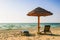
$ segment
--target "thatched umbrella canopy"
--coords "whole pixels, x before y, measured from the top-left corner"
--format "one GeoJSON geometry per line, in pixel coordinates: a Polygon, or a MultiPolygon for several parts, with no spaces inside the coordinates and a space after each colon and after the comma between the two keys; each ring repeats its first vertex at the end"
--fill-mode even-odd
{"type": "Polygon", "coordinates": [[[39,32],[40,28],[39,24],[40,26],[40,18],[39,17],[42,16],[48,16],[53,15],[51,12],[44,9],[40,7],[38,7],[36,8],[27,14],[29,16],[38,16],[38,34],[39,32]]]}

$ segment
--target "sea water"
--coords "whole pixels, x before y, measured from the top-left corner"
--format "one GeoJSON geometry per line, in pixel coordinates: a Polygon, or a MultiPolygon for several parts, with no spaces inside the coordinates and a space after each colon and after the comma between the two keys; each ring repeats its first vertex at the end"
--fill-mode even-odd
{"type": "MultiPolygon", "coordinates": [[[[0,30],[7,29],[21,29],[34,28],[38,26],[38,24],[36,23],[0,23],[0,30]]],[[[46,25],[50,25],[52,27],[60,27],[60,23],[40,23],[40,27],[44,27],[46,25]]]]}

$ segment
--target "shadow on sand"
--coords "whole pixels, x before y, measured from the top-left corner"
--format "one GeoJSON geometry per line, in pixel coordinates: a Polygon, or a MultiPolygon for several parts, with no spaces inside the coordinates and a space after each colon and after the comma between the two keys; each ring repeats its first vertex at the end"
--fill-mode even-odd
{"type": "Polygon", "coordinates": [[[59,34],[41,34],[44,35],[55,36],[60,36],[59,34]]]}
{"type": "MultiPolygon", "coordinates": [[[[44,35],[55,36],[59,36],[60,38],[60,35],[58,34],[43,34],[44,35]]],[[[26,36],[30,37],[33,36],[37,36],[34,34],[30,34],[28,35],[23,35],[26,36]]],[[[38,34],[41,35],[42,35],[42,34],[38,34]]]]}
{"type": "Polygon", "coordinates": [[[48,34],[51,36],[60,36],[59,34],[48,34]]]}
{"type": "Polygon", "coordinates": [[[36,36],[35,34],[34,34],[29,34],[25,35],[22,36],[29,36],[27,37],[36,36]]]}

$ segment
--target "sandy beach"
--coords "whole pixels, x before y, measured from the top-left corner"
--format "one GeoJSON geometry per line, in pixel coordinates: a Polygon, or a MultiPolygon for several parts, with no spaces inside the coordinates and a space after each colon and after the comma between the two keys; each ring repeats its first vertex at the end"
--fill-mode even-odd
{"type": "MultiPolygon", "coordinates": [[[[32,36],[21,36],[20,33],[20,29],[8,30],[0,30],[0,40],[60,40],[60,28],[56,27],[58,28],[51,28],[51,32],[55,35],[38,35],[36,34],[37,30],[38,29],[29,29],[29,33],[31,34],[35,34],[32,36]]],[[[42,30],[44,29],[42,28],[41,28],[42,30]]]]}

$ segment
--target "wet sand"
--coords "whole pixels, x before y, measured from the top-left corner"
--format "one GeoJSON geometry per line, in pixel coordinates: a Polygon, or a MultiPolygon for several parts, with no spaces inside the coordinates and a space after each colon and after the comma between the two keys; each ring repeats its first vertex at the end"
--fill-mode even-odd
{"type": "MultiPolygon", "coordinates": [[[[0,40],[60,40],[60,28],[51,28],[51,32],[55,35],[37,35],[36,31],[37,33],[37,29],[29,29],[30,34],[35,34],[32,36],[21,36],[20,31],[20,29],[8,30],[0,30],[0,40]]],[[[43,28],[40,29],[43,30],[43,28]]]]}

